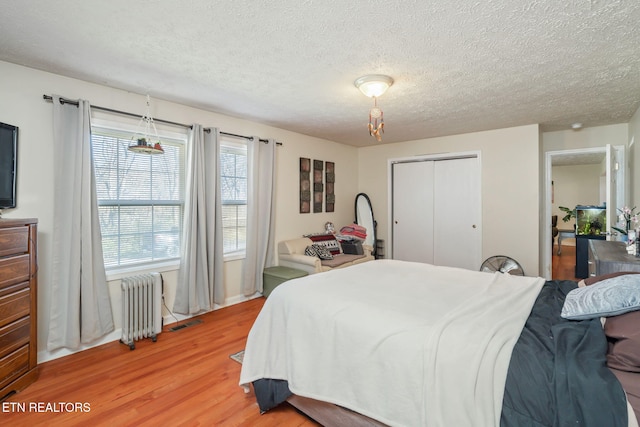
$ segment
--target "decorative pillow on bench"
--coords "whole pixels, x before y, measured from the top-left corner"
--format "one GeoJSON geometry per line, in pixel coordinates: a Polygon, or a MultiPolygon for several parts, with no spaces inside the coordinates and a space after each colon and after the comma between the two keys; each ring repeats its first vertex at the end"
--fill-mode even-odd
{"type": "Polygon", "coordinates": [[[313,244],[306,247],[305,251],[305,255],[310,256],[317,257],[323,260],[332,260],[333,256],[331,252],[325,247],[317,244],[313,244]]]}
{"type": "Polygon", "coordinates": [[[334,235],[330,234],[315,234],[313,235],[304,236],[312,240],[313,244],[322,246],[328,249],[332,255],[336,255],[342,253],[340,244],[337,240],[334,235]]]}

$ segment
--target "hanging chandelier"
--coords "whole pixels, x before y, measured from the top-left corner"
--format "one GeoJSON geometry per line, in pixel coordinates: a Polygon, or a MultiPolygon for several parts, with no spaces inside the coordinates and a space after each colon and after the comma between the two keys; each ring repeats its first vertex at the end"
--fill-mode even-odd
{"type": "Polygon", "coordinates": [[[145,113],[141,118],[138,124],[138,129],[132,137],[132,141],[127,150],[137,153],[146,154],[163,154],[164,151],[160,143],[160,139],[157,132],[154,121],[150,112],[150,98],[147,93],[146,100],[146,109],[145,113]]]}
{"type": "Polygon", "coordinates": [[[384,75],[366,75],[355,80],[354,85],[365,95],[374,99],[374,105],[369,112],[369,119],[368,128],[370,135],[374,137],[378,142],[382,141],[382,133],[384,133],[384,116],[383,111],[377,106],[377,98],[386,92],[387,89],[393,84],[393,80],[391,77],[384,75]]]}

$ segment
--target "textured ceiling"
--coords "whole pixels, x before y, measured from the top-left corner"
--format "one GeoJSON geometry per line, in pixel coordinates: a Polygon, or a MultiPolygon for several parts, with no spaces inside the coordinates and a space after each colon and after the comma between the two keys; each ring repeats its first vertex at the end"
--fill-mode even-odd
{"type": "Polygon", "coordinates": [[[0,60],[2,60],[239,117],[314,136],[357,146],[380,144],[367,134],[368,110],[373,102],[354,87],[352,81],[364,74],[377,73],[391,75],[396,82],[378,101],[385,114],[384,143],[539,123],[544,131],[567,129],[576,121],[587,127],[627,122],[640,105],[640,2],[636,0],[446,0],[351,0],[255,0],[249,1],[171,0],[55,0],[0,0],[3,21],[0,27],[0,60]]]}

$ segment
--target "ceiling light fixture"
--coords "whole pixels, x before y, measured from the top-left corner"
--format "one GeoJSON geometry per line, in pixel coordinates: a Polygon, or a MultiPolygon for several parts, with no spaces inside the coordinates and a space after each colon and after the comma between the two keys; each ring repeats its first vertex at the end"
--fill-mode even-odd
{"type": "Polygon", "coordinates": [[[578,122],[571,124],[571,128],[574,130],[578,130],[582,128],[583,127],[582,123],[576,123],[578,122]]]}
{"type": "Polygon", "coordinates": [[[355,80],[354,85],[365,95],[369,97],[378,97],[385,93],[388,88],[393,84],[393,80],[391,77],[384,75],[366,75],[355,80]]]}
{"type": "Polygon", "coordinates": [[[147,94],[146,107],[146,112],[141,118],[138,124],[138,130],[132,137],[132,143],[129,145],[128,150],[136,153],[149,154],[163,154],[164,150],[160,144],[159,137],[152,117],[150,111],[150,98],[147,94]],[[152,140],[152,136],[154,137],[155,143],[152,140]]]}
{"type": "Polygon", "coordinates": [[[365,75],[355,80],[354,85],[366,96],[374,98],[374,104],[369,113],[369,120],[368,127],[370,135],[376,138],[379,143],[382,139],[381,135],[384,131],[384,123],[383,112],[377,105],[377,98],[386,92],[387,89],[393,84],[393,80],[391,77],[384,75],[365,75]]]}

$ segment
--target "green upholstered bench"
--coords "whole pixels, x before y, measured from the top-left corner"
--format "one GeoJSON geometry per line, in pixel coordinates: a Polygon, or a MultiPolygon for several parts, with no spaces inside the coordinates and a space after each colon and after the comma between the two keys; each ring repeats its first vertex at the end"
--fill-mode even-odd
{"type": "Polygon", "coordinates": [[[276,266],[265,268],[263,274],[263,296],[268,297],[271,292],[279,285],[289,280],[301,277],[307,276],[308,272],[284,266],[276,266]]]}

